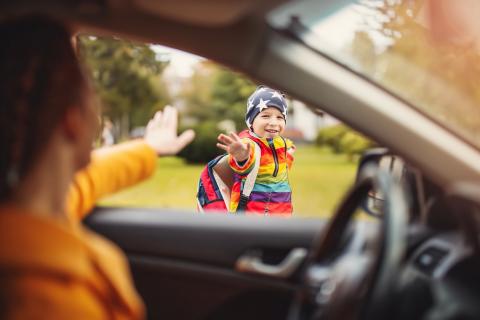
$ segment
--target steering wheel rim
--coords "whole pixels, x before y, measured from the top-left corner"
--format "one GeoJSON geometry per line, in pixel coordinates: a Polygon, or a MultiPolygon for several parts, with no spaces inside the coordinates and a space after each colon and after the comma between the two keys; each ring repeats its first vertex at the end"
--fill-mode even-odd
{"type": "MultiPolygon", "coordinates": [[[[382,170],[373,165],[368,165],[363,169],[355,186],[349,190],[325,230],[316,241],[318,245],[312,252],[306,265],[304,281],[304,289],[311,291],[313,276],[310,272],[312,267],[329,261],[336,252],[353,217],[356,210],[372,188],[381,191],[385,197],[383,220],[381,220],[380,232],[375,240],[380,240],[380,244],[377,248],[370,265],[366,266],[364,276],[368,283],[355,312],[348,312],[349,317],[328,305],[323,305],[326,310],[322,310],[321,315],[306,316],[315,319],[344,319],[349,318],[384,319],[390,306],[389,299],[395,288],[395,280],[399,273],[406,250],[406,236],[408,221],[408,203],[404,186],[392,176],[390,172],[382,170]]],[[[305,298],[310,293],[304,292],[298,295],[300,305],[306,306],[305,298]]],[[[317,279],[313,282],[325,284],[332,276],[327,271],[325,279],[317,279]]],[[[297,307],[299,318],[305,318],[304,311],[297,307]]],[[[335,301],[334,305],[345,305],[349,299],[345,298],[344,304],[335,301]]],[[[346,255],[342,255],[339,259],[347,259],[346,255]]],[[[334,264],[330,262],[326,263],[330,267],[334,264]]],[[[348,284],[342,284],[344,288],[348,288],[348,284]]],[[[330,296],[335,294],[329,291],[330,296]]],[[[350,302],[349,308],[353,307],[350,302]]],[[[359,294],[357,291],[352,294],[359,294]]],[[[320,293],[323,288],[319,288],[320,293]]]]}

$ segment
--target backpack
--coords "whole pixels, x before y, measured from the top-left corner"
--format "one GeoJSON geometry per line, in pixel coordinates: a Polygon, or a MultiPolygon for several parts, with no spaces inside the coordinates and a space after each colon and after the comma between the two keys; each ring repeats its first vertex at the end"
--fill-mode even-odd
{"type": "MultiPolygon", "coordinates": [[[[197,198],[197,208],[199,212],[215,211],[220,212],[227,212],[230,204],[230,191],[234,182],[234,173],[228,163],[228,154],[223,154],[208,162],[202,171],[199,180],[196,198],[197,198]]],[[[260,156],[256,156],[254,166],[246,178],[242,190],[239,204],[237,208],[237,212],[244,211],[249,198],[250,194],[253,189],[260,165],[260,156]]],[[[260,155],[261,153],[260,147],[255,142],[255,154],[260,155]]]]}

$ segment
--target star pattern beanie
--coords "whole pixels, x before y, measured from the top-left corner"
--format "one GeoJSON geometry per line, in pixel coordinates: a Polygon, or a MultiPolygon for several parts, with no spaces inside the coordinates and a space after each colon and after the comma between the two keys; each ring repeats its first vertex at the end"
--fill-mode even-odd
{"type": "Polygon", "coordinates": [[[285,98],[282,93],[273,89],[269,88],[265,86],[259,86],[255,91],[249,98],[247,102],[247,110],[245,118],[246,123],[248,128],[252,128],[251,127],[255,118],[260,112],[269,107],[274,107],[278,109],[282,114],[286,122],[287,116],[287,103],[285,98]]]}

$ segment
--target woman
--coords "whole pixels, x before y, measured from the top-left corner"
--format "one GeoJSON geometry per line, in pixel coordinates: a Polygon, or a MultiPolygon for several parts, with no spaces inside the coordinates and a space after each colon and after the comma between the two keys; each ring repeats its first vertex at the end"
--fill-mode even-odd
{"type": "Polygon", "coordinates": [[[154,171],[156,155],[175,154],[193,139],[193,132],[189,131],[177,137],[177,112],[169,106],[148,123],[144,139],[97,151],[91,157],[91,145],[98,129],[98,114],[91,88],[72,48],[68,29],[60,23],[43,17],[26,17],[0,23],[0,36],[2,43],[0,50],[0,137],[2,149],[0,162],[0,319],[64,319],[139,319],[144,317],[143,306],[133,287],[125,258],[113,244],[85,229],[77,221],[92,208],[99,197],[140,181],[154,171]]]}

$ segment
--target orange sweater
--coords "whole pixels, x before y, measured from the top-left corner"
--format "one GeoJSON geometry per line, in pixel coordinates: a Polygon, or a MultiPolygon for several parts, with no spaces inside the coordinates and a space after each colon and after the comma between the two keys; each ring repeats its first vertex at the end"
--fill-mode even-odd
{"type": "Polygon", "coordinates": [[[136,141],[94,152],[91,165],[77,176],[68,198],[68,211],[71,222],[61,221],[26,212],[14,207],[0,207],[0,319],[142,319],[144,315],[144,307],[132,284],[126,260],[120,250],[107,240],[85,229],[78,221],[92,208],[99,197],[133,184],[149,176],[154,171],[156,156],[153,150],[143,142],[136,141]]]}

